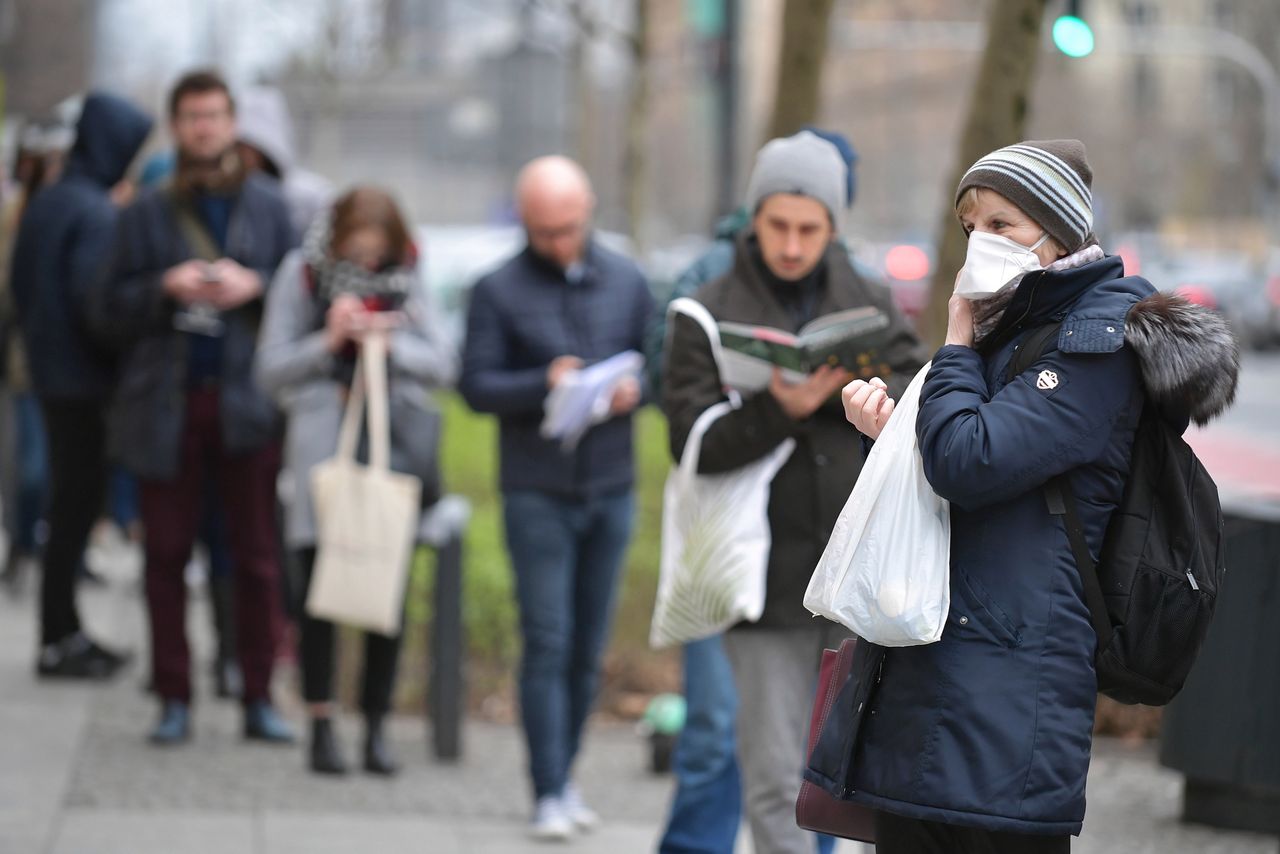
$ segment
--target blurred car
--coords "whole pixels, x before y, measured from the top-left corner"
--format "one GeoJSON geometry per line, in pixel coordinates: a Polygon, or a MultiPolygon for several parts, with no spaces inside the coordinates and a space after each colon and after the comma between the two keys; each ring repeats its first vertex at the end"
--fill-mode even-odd
{"type": "Polygon", "coordinates": [[[1142,258],[1140,274],[1162,291],[1180,294],[1193,302],[1221,313],[1243,345],[1249,346],[1265,336],[1263,329],[1272,317],[1265,304],[1266,277],[1261,266],[1243,252],[1189,251],[1142,258]]]}
{"type": "Polygon", "coordinates": [[[1256,349],[1266,349],[1280,345],[1280,247],[1272,247],[1258,283],[1250,289],[1242,305],[1241,317],[1238,322],[1238,334],[1243,345],[1256,349]]]}
{"type": "Polygon", "coordinates": [[[933,247],[922,243],[909,242],[855,243],[854,250],[855,258],[865,266],[864,273],[869,272],[873,277],[882,281],[889,287],[895,304],[914,327],[927,307],[934,264],[933,247]]]}

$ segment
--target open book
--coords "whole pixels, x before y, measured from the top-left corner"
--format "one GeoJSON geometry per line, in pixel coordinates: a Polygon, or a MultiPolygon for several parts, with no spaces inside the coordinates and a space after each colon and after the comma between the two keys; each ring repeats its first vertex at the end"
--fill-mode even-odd
{"type": "Polygon", "coordinates": [[[723,354],[721,382],[744,392],[768,387],[774,366],[782,368],[785,378],[792,382],[799,382],[822,365],[842,367],[862,379],[890,373],[879,352],[888,343],[890,318],[872,305],[826,315],[807,324],[794,334],[773,328],[733,322],[719,322],[718,326],[723,354]]]}

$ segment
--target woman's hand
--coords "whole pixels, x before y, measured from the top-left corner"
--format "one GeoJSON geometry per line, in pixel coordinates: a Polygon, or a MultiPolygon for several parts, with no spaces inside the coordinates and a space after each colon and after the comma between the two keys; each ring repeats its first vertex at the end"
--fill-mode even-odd
{"type": "Polygon", "coordinates": [[[972,304],[970,300],[962,296],[954,295],[949,299],[948,312],[948,325],[945,344],[972,347],[974,342],[974,326],[972,304]]]}
{"type": "Polygon", "coordinates": [[[868,382],[861,380],[856,380],[844,387],[841,395],[847,420],[870,439],[874,440],[878,438],[894,409],[894,401],[887,396],[887,385],[878,377],[868,382]]]}
{"type": "Polygon", "coordinates": [[[350,294],[342,294],[333,300],[326,315],[325,335],[329,350],[335,354],[340,352],[348,342],[356,340],[359,331],[364,323],[364,316],[367,311],[360,299],[350,294]]]}

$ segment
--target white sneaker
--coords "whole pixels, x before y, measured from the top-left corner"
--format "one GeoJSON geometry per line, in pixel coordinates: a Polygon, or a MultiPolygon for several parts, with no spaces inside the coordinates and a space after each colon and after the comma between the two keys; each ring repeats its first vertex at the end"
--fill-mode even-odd
{"type": "Polygon", "coordinates": [[[575,827],[582,831],[587,832],[596,829],[600,824],[600,817],[584,801],[581,792],[575,784],[571,783],[566,786],[562,798],[563,809],[575,827]]]}
{"type": "Polygon", "coordinates": [[[538,799],[529,831],[531,837],[541,841],[568,841],[573,835],[574,823],[566,810],[563,800],[553,795],[538,799]]]}

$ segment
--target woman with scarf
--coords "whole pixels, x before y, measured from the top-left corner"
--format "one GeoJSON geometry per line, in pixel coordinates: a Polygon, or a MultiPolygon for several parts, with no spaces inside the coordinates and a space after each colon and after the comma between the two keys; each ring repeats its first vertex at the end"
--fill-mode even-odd
{"type": "MultiPolygon", "coordinates": [[[[921,394],[916,429],[925,474],[936,493],[951,502],[951,606],[943,637],[937,644],[888,650],[862,643],[854,671],[871,684],[869,696],[845,728],[852,754],[811,763],[808,778],[835,793],[878,810],[877,849],[881,854],[948,852],[1066,852],[1082,827],[1096,697],[1095,634],[1064,524],[1046,506],[1044,485],[1057,475],[1069,475],[1089,549],[1095,556],[1126,484],[1136,426],[1145,404],[1179,427],[1218,415],[1233,399],[1238,369],[1236,345],[1221,318],[1124,273],[1122,259],[1106,255],[1092,233],[1091,173],[1080,141],[1022,142],[987,154],[968,170],[957,189],[956,210],[970,243],[950,306],[946,343],[936,354],[921,394]],[[1024,372],[1008,377],[1016,351],[1038,330],[1059,321],[1060,334],[1024,372]]],[[[867,437],[877,438],[893,408],[880,383],[853,383],[843,392],[849,420],[867,437]]]]}
{"type": "MultiPolygon", "coordinates": [[[[302,248],[286,257],[273,284],[264,317],[255,370],[258,381],[280,404],[287,416],[285,459],[286,539],[301,572],[301,598],[305,601],[316,556],[316,527],[309,486],[312,468],[335,454],[341,418],[351,386],[361,337],[371,330],[390,330],[388,360],[392,455],[392,468],[424,478],[424,505],[439,495],[435,478],[440,419],[429,390],[451,385],[457,372],[457,356],[435,324],[416,269],[417,251],[394,200],[382,190],[360,186],[346,193],[310,228],[302,248]]],[[[309,762],[313,772],[340,775],[347,769],[333,727],[334,624],[303,615],[300,654],[304,696],[311,719],[309,762]]],[[[371,773],[389,775],[397,770],[383,738],[383,721],[391,706],[400,638],[366,633],[361,707],[365,719],[364,768],[371,773]]]]}

